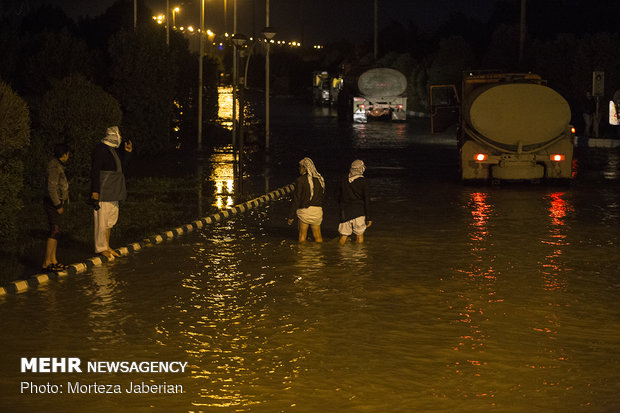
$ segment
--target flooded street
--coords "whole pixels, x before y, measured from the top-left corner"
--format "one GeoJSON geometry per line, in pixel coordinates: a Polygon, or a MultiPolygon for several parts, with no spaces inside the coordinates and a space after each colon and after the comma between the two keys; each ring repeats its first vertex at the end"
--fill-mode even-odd
{"type": "MultiPolygon", "coordinates": [[[[1,356],[0,412],[62,411],[67,412],[522,412],[612,412],[620,410],[620,305],[620,159],[618,150],[577,150],[575,181],[569,186],[520,185],[464,186],[457,178],[454,133],[430,134],[427,120],[396,123],[341,124],[328,109],[275,101],[272,113],[272,154],[267,167],[259,154],[252,155],[244,186],[247,195],[265,193],[294,181],[299,159],[309,155],[327,181],[323,243],[296,244],[296,228],[287,226],[288,199],[279,200],[195,232],[25,293],[0,297],[1,356]],[[338,217],[334,191],[336,181],[356,157],[364,160],[371,189],[373,226],[365,233],[366,244],[336,244],[338,217]],[[87,361],[187,361],[184,373],[128,372],[20,373],[22,357],[72,357],[87,361]],[[127,385],[144,383],[182,388],[182,392],[126,393],[127,385]],[[76,383],[121,386],[121,394],[71,392],[76,383]],[[57,394],[24,391],[22,382],[62,386],[57,394]]],[[[230,157],[217,153],[203,173],[219,193],[215,206],[223,209],[236,203],[230,157]]]]}

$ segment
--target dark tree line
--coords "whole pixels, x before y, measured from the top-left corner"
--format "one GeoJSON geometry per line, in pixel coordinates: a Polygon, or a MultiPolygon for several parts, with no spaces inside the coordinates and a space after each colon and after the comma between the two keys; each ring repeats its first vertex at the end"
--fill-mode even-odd
{"type": "MultiPolygon", "coordinates": [[[[73,149],[72,161],[68,166],[68,175],[78,182],[87,180],[92,147],[104,136],[106,126],[120,125],[122,134],[133,139],[138,156],[149,156],[180,148],[193,149],[194,139],[187,140],[171,133],[174,125],[186,131],[185,136],[195,136],[198,57],[189,51],[188,41],[178,33],[171,31],[170,44],[166,45],[166,32],[152,21],[150,10],[139,0],[137,28],[133,28],[133,0],[118,0],[101,16],[73,21],[59,8],[47,5],[31,10],[28,2],[4,1],[0,7],[0,106],[13,108],[0,114],[0,148],[9,146],[14,149],[0,151],[0,169],[12,172],[0,184],[7,198],[0,201],[0,217],[16,216],[22,197],[36,199],[41,195],[44,168],[56,143],[67,142],[73,149]]],[[[217,83],[217,66],[211,58],[205,58],[205,91],[205,119],[212,119],[217,113],[217,94],[212,93],[217,83]]],[[[7,240],[14,231],[14,224],[3,218],[7,225],[0,228],[0,235],[7,240]]]]}

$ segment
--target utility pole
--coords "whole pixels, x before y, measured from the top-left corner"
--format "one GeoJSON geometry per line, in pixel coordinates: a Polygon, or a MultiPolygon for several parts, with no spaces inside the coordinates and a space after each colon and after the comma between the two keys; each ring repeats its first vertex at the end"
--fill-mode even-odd
{"type": "Polygon", "coordinates": [[[170,11],[169,0],[166,0],[166,15],[165,19],[166,25],[166,43],[169,47],[170,29],[170,11]]]}
{"type": "Polygon", "coordinates": [[[520,26],[520,33],[519,56],[519,61],[518,59],[519,67],[522,68],[523,66],[524,49],[526,34],[526,0],[521,0],[520,26]]]}
{"type": "MultiPolygon", "coordinates": [[[[270,132],[270,39],[266,38],[265,43],[266,48],[265,63],[265,151],[268,152],[269,150],[270,132]]],[[[269,7],[270,9],[269,0],[265,0],[266,2],[266,28],[270,28],[269,7]]]]}
{"type": "Polygon", "coordinates": [[[228,28],[227,11],[227,0],[224,0],[224,32],[227,33],[228,33],[228,28]]]}
{"type": "Polygon", "coordinates": [[[376,62],[378,58],[378,0],[374,0],[374,61],[376,62]]]}
{"type": "MultiPolygon", "coordinates": [[[[237,66],[237,49],[231,39],[233,51],[233,67],[232,74],[233,78],[232,105],[232,140],[233,152],[235,151],[237,134],[237,66]]],[[[237,0],[233,0],[233,36],[237,35],[237,0]]]]}
{"type": "Polygon", "coordinates": [[[203,110],[203,73],[204,39],[204,16],[205,0],[201,0],[200,28],[199,51],[199,69],[198,92],[198,123],[197,128],[198,132],[197,143],[197,150],[199,153],[202,149],[202,142],[203,110]]]}

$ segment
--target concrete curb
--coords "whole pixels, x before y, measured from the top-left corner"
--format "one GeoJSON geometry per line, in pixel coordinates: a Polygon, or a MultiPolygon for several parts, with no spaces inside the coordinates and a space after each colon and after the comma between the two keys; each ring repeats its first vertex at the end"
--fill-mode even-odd
{"type": "MultiPolygon", "coordinates": [[[[294,184],[289,184],[259,197],[231,207],[230,209],[218,212],[185,225],[147,237],[141,241],[133,243],[115,250],[120,256],[126,256],[142,249],[180,236],[189,233],[213,223],[222,221],[236,215],[258,207],[292,192],[294,188],[294,184]]],[[[0,287],[0,297],[10,294],[18,294],[33,289],[52,280],[60,279],[68,276],[82,273],[95,266],[100,266],[109,261],[113,261],[102,255],[98,255],[88,259],[84,262],[71,264],[66,270],[55,273],[46,273],[34,275],[25,280],[14,281],[3,287],[0,287]]]]}
{"type": "Polygon", "coordinates": [[[580,147],[586,147],[609,148],[613,148],[620,147],[620,139],[593,138],[589,138],[585,137],[574,136],[574,145],[580,147]]]}

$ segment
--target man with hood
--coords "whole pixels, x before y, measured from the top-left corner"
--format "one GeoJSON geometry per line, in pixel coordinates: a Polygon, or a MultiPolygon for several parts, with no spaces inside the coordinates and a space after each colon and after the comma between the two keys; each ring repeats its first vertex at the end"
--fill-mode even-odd
{"type": "Polygon", "coordinates": [[[126,199],[126,191],[124,171],[133,148],[132,142],[128,140],[123,142],[117,126],[112,126],[107,128],[105,137],[97,144],[92,153],[91,182],[91,200],[94,210],[94,236],[95,252],[103,254],[109,259],[118,255],[109,245],[110,234],[111,230],[118,220],[119,208],[119,202],[126,199]],[[122,144],[123,150],[119,150],[122,144]]]}
{"type": "Polygon", "coordinates": [[[370,197],[368,185],[364,176],[365,166],[363,161],[358,159],[352,162],[348,176],[343,178],[338,189],[338,199],[340,214],[340,222],[338,230],[340,235],[339,244],[345,244],[349,235],[355,234],[357,243],[364,243],[364,231],[372,225],[369,209],[370,197]]]}

